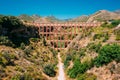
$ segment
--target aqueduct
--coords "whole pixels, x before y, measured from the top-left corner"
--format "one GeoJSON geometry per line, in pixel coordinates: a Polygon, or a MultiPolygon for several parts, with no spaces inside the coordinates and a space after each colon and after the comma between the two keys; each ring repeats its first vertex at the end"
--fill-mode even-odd
{"type": "Polygon", "coordinates": [[[29,23],[27,24],[29,25],[33,25],[37,27],[38,27],[39,31],[39,35],[41,35],[41,36],[46,38],[47,42],[49,42],[51,46],[52,47],[56,49],[62,49],[66,48],[68,44],[72,41],[74,37],[78,35],[80,31],[83,31],[84,33],[84,29],[85,30],[92,27],[97,27],[101,25],[101,23],[88,23],[82,22],[80,23],[31,23],[33,24],[29,23]]]}

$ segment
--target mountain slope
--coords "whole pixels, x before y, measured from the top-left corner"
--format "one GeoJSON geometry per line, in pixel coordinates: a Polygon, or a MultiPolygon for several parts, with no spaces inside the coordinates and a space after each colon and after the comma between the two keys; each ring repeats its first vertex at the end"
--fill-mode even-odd
{"type": "Polygon", "coordinates": [[[70,20],[67,21],[71,22],[86,22],[89,18],[89,16],[84,15],[70,20]]]}
{"type": "MultiPolygon", "coordinates": [[[[63,55],[62,55],[65,67],[66,74],[68,75],[67,80],[119,80],[120,78],[120,58],[118,57],[120,54],[119,49],[120,51],[120,31],[119,27],[120,26],[116,27],[115,26],[111,28],[107,25],[111,23],[109,23],[105,25],[100,27],[96,27],[88,29],[87,30],[83,32],[81,31],[79,35],[75,37],[71,43],[69,45],[67,50],[65,51],[64,51],[63,55]]],[[[117,26],[120,22],[118,19],[119,23],[118,22],[117,26]]]]}
{"type": "Polygon", "coordinates": [[[120,15],[113,12],[112,12],[105,10],[101,10],[97,12],[96,13],[90,16],[87,22],[100,21],[106,21],[116,19],[120,19],[120,15]]]}
{"type": "Polygon", "coordinates": [[[120,11],[118,10],[114,11],[116,12],[112,12],[105,10],[101,10],[91,15],[87,16],[88,15],[83,15],[79,17],[71,19],[63,20],[61,20],[53,16],[41,17],[39,15],[35,15],[29,16],[24,14],[17,17],[20,19],[24,21],[32,22],[41,23],[54,23],[59,22],[57,23],[66,22],[100,22],[112,20],[116,19],[120,19],[120,11]]]}
{"type": "Polygon", "coordinates": [[[29,22],[43,23],[51,23],[62,22],[62,21],[53,16],[41,17],[38,15],[33,15],[31,16],[23,14],[23,15],[18,16],[18,18],[22,20],[22,21],[29,22]]]}

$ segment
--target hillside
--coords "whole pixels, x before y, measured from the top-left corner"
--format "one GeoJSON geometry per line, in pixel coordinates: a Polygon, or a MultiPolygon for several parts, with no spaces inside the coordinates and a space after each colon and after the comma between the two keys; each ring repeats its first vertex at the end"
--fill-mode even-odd
{"type": "Polygon", "coordinates": [[[37,80],[48,80],[52,78],[52,79],[56,76],[57,72],[56,66],[57,64],[57,52],[54,50],[47,44],[45,39],[43,38],[38,38],[41,36],[39,36],[37,31],[38,31],[36,27],[32,26],[27,26],[22,23],[19,19],[13,16],[0,16],[0,80],[37,80]]]}
{"type": "Polygon", "coordinates": [[[120,14],[120,10],[115,10],[114,13],[120,14]]]}
{"type": "Polygon", "coordinates": [[[89,18],[89,16],[84,15],[70,20],[67,21],[71,22],[86,22],[89,18]]]}
{"type": "Polygon", "coordinates": [[[90,16],[87,22],[100,21],[107,21],[116,19],[120,19],[120,14],[119,14],[105,10],[101,10],[95,13],[96,14],[90,15],[90,16]]]}
{"type": "Polygon", "coordinates": [[[85,31],[86,32],[81,32],[80,34],[73,39],[72,43],[70,43],[67,50],[63,51],[62,52],[62,56],[65,68],[66,75],[68,76],[67,79],[68,80],[119,80],[120,78],[120,42],[120,29],[119,25],[117,28],[117,26],[120,22],[120,21],[115,20],[117,21],[110,23],[112,24],[107,23],[102,25],[101,27],[91,28],[85,31]],[[117,24],[115,25],[113,24],[117,22],[117,24]],[[114,27],[111,27],[112,26],[114,27]]]}

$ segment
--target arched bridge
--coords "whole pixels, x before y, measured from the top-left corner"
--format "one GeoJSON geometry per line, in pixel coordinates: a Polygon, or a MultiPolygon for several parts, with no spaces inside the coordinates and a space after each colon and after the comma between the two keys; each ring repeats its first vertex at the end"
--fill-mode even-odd
{"type": "Polygon", "coordinates": [[[83,32],[87,29],[88,29],[92,27],[98,27],[102,24],[100,23],[87,23],[83,22],[85,23],[31,23],[33,24],[29,23],[27,24],[29,25],[33,25],[39,28],[39,35],[41,35],[41,36],[46,38],[47,42],[49,42],[51,46],[52,47],[56,49],[65,49],[68,45],[81,31],[83,32]]]}

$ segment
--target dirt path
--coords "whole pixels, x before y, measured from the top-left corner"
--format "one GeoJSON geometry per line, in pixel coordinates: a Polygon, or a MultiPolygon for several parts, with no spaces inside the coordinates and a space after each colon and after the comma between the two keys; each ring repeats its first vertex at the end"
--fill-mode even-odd
{"type": "Polygon", "coordinates": [[[65,72],[64,74],[64,68],[60,55],[60,53],[58,53],[58,57],[59,65],[58,63],[59,74],[57,79],[60,80],[65,80],[65,74],[64,76],[65,72]]]}

